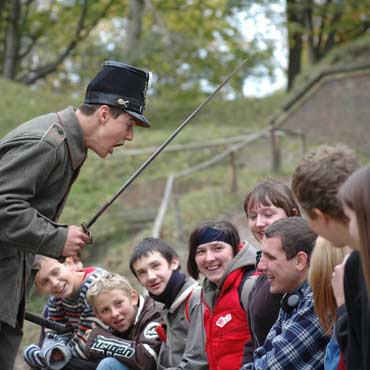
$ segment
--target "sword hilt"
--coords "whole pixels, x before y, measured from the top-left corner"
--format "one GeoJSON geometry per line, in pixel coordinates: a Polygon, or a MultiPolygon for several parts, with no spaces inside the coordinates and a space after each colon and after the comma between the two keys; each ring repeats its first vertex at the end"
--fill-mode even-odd
{"type": "Polygon", "coordinates": [[[86,244],[88,245],[93,243],[93,240],[92,235],[90,231],[87,226],[87,223],[86,222],[82,222],[81,225],[82,230],[83,228],[84,233],[88,235],[90,239],[90,241],[86,244]]]}

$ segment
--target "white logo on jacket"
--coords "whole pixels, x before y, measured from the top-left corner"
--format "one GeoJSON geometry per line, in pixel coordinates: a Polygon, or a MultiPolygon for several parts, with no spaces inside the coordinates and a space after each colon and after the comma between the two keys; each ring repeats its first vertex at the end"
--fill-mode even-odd
{"type": "Polygon", "coordinates": [[[160,324],[157,322],[151,322],[145,327],[144,332],[144,336],[149,339],[154,339],[159,338],[158,334],[156,330],[156,329],[160,324]]]}
{"type": "Polygon", "coordinates": [[[222,316],[217,320],[216,325],[221,328],[223,328],[226,324],[232,320],[232,315],[229,313],[227,314],[226,315],[222,317],[222,316]]]}

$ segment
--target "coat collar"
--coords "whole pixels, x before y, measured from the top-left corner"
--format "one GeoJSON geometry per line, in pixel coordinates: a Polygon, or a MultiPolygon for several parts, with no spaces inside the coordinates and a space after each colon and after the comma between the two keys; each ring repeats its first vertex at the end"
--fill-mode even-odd
{"type": "Polygon", "coordinates": [[[73,169],[75,170],[80,167],[87,156],[87,148],[84,143],[82,129],[74,109],[71,105],[65,109],[57,113],[59,123],[62,125],[65,132],[73,169]]]}

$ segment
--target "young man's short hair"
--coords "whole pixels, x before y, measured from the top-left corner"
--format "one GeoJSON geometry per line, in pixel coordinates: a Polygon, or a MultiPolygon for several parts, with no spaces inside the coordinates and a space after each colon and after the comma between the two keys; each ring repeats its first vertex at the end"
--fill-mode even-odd
{"type": "Polygon", "coordinates": [[[317,234],[313,232],[304,218],[300,217],[289,217],[287,218],[279,219],[269,226],[265,231],[264,237],[268,239],[275,238],[279,238],[288,260],[294,258],[299,252],[304,251],[309,257],[315,245],[317,234]]]}
{"type": "Polygon", "coordinates": [[[292,179],[292,190],[302,209],[307,213],[310,218],[314,219],[315,215],[312,209],[317,208],[334,219],[343,223],[347,223],[348,219],[344,213],[341,203],[337,198],[337,193],[340,186],[359,166],[359,162],[355,153],[344,145],[332,146],[322,146],[306,154],[295,170],[292,179]]]}
{"type": "MultiPolygon", "coordinates": [[[[89,116],[93,115],[100,107],[103,104],[89,104],[83,103],[78,108],[84,115],[89,116]]],[[[113,118],[117,118],[121,115],[125,113],[126,112],[119,107],[109,106],[109,109],[111,114],[113,118]]]]}
{"type": "Polygon", "coordinates": [[[119,274],[108,273],[93,281],[88,290],[86,296],[88,302],[93,308],[95,300],[100,294],[104,292],[109,291],[116,289],[123,291],[125,295],[130,297],[133,289],[131,285],[127,279],[119,274]]]}
{"type": "MultiPolygon", "coordinates": [[[[129,266],[132,273],[136,276],[136,273],[133,266],[135,262],[144,257],[148,257],[151,253],[157,252],[161,254],[163,258],[165,258],[170,265],[174,258],[178,258],[177,252],[168,244],[163,240],[151,237],[147,237],[140,242],[134,249],[130,257],[129,266]]],[[[180,264],[178,269],[180,269],[180,264]]]]}

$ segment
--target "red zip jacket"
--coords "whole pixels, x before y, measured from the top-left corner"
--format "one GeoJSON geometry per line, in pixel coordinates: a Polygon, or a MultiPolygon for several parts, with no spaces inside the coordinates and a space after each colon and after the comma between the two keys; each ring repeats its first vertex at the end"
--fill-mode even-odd
{"type": "Polygon", "coordinates": [[[242,363],[244,345],[251,337],[248,324],[246,312],[241,305],[239,295],[238,289],[244,274],[244,269],[242,268],[231,272],[224,282],[213,311],[208,306],[203,300],[205,309],[204,316],[204,323],[206,334],[206,351],[210,370],[239,370],[242,363]]]}

